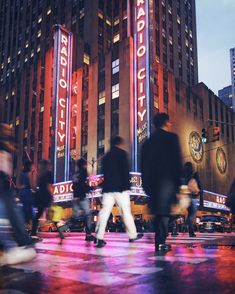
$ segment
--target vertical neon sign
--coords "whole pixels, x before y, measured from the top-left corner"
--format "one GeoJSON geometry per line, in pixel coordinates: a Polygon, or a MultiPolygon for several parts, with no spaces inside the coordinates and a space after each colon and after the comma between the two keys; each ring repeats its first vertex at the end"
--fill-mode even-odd
{"type": "Polygon", "coordinates": [[[139,163],[139,155],[141,146],[143,141],[149,136],[150,132],[150,116],[149,93],[149,18],[149,5],[148,0],[135,0],[134,3],[134,98],[134,113],[135,117],[134,124],[134,148],[133,153],[134,157],[133,159],[134,171],[138,171],[139,163]]]}
{"type": "Polygon", "coordinates": [[[56,25],[54,29],[54,60],[53,77],[54,81],[53,88],[53,123],[55,135],[54,142],[54,154],[53,158],[54,176],[54,183],[66,181],[69,179],[69,159],[70,145],[69,147],[70,140],[69,136],[70,130],[70,115],[69,117],[70,109],[71,81],[71,74],[72,66],[71,68],[72,54],[72,34],[63,28],[62,26],[56,25]]]}

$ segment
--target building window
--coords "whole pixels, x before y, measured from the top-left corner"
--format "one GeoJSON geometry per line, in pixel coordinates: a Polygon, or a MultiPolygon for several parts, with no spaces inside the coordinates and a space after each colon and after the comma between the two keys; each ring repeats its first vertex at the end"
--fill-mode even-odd
{"type": "Polygon", "coordinates": [[[83,60],[84,63],[88,65],[90,64],[90,58],[88,54],[84,53],[83,60]]]}
{"type": "Polygon", "coordinates": [[[112,99],[115,99],[119,97],[119,83],[113,86],[112,87],[112,99]]]}
{"type": "Polygon", "coordinates": [[[120,34],[119,33],[117,34],[113,37],[113,43],[115,43],[119,41],[120,39],[120,34]]]}
{"type": "Polygon", "coordinates": [[[117,59],[113,61],[112,64],[112,74],[117,74],[115,73],[119,72],[119,59],[117,59]]]}
{"type": "Polygon", "coordinates": [[[99,105],[101,105],[105,103],[105,91],[103,91],[99,93],[99,105]]]}

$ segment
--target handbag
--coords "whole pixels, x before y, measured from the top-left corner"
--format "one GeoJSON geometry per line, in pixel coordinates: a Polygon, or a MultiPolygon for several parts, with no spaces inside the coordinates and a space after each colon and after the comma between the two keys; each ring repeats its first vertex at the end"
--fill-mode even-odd
{"type": "Polygon", "coordinates": [[[187,185],[181,185],[179,191],[177,195],[177,203],[173,204],[171,208],[171,214],[175,215],[179,215],[186,214],[186,211],[189,206],[191,202],[190,196],[191,192],[188,187],[187,185]]]}

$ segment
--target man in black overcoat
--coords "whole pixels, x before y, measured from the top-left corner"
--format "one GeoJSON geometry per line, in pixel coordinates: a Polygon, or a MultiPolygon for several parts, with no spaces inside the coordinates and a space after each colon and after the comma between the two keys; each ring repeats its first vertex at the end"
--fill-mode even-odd
{"type": "Polygon", "coordinates": [[[168,232],[168,225],[171,207],[172,203],[176,202],[176,196],[180,183],[180,179],[182,171],[182,165],[181,154],[178,137],[177,135],[168,131],[170,127],[169,115],[165,113],[159,113],[154,118],[154,124],[156,129],[152,135],[144,143],[141,152],[141,167],[143,186],[146,194],[150,196],[150,200],[149,204],[152,212],[155,216],[154,224],[155,234],[155,251],[166,251],[170,250],[170,245],[165,244],[168,232]]]}

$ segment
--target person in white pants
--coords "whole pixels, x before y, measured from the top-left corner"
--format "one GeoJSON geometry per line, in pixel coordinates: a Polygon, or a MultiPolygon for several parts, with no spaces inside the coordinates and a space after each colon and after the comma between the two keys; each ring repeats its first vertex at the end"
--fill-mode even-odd
{"type": "Polygon", "coordinates": [[[123,219],[130,242],[137,240],[143,237],[143,234],[137,234],[136,228],[133,217],[131,213],[130,200],[130,195],[129,190],[130,190],[129,167],[128,161],[127,154],[122,148],[124,142],[122,138],[118,136],[111,139],[111,148],[109,152],[105,155],[102,161],[102,170],[104,177],[103,187],[103,191],[102,208],[99,213],[98,222],[96,228],[96,237],[95,244],[97,241],[97,247],[100,248],[105,246],[106,242],[103,240],[107,223],[114,204],[118,206],[123,219]]]}

